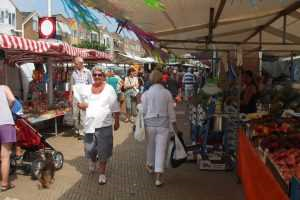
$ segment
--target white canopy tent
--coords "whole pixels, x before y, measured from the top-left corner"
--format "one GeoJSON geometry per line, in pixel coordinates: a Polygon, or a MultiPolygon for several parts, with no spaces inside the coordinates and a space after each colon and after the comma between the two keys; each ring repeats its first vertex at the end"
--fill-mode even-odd
{"type": "Polygon", "coordinates": [[[290,51],[300,52],[300,33],[299,29],[300,25],[300,1],[296,0],[288,0],[284,1],[276,0],[257,0],[255,6],[251,4],[249,0],[234,0],[230,1],[222,0],[160,0],[166,9],[155,9],[146,5],[144,1],[121,0],[95,0],[94,7],[99,10],[112,15],[117,18],[131,22],[145,31],[153,34],[158,40],[161,47],[182,53],[202,50],[212,48],[218,50],[233,50],[240,46],[245,50],[256,51],[259,49],[266,50],[272,50],[274,53],[285,52],[290,55],[290,51]]]}

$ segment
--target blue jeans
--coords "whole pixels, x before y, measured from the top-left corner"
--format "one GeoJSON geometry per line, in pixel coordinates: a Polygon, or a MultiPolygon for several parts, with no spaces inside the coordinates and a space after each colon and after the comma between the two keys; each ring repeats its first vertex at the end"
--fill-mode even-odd
{"type": "Polygon", "coordinates": [[[197,142],[199,138],[199,128],[201,128],[197,125],[191,124],[191,138],[192,142],[197,142]]]}

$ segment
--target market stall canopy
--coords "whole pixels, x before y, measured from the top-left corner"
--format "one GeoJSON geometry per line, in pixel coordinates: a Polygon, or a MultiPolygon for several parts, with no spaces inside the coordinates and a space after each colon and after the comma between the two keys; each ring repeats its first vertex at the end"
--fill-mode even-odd
{"type": "Polygon", "coordinates": [[[45,62],[45,58],[50,58],[56,61],[68,61],[73,59],[74,57],[79,56],[83,57],[85,60],[98,61],[100,60],[105,61],[112,61],[112,55],[107,53],[94,50],[78,48],[72,46],[66,43],[62,43],[32,40],[20,37],[8,35],[2,34],[4,35],[0,35],[0,49],[4,50],[6,54],[6,59],[11,63],[41,62],[45,62]]]}
{"type": "MultiPolygon", "coordinates": [[[[233,0],[231,1],[221,0],[146,0],[142,1],[122,0],[93,0],[91,5],[103,12],[107,14],[115,17],[125,25],[131,23],[155,37],[163,48],[180,52],[191,52],[209,48],[212,49],[226,50],[235,49],[237,45],[242,45],[242,48],[248,50],[258,50],[259,48],[267,50],[280,50],[281,52],[293,50],[300,51],[300,9],[300,1],[296,0],[233,0]]],[[[143,33],[137,29],[136,34],[143,33]]],[[[82,0],[83,3],[88,1],[82,0]]]]}
{"type": "Polygon", "coordinates": [[[139,57],[134,55],[119,53],[117,53],[116,56],[115,61],[116,63],[129,64],[140,64],[149,63],[153,63],[157,62],[152,58],[150,57],[142,58],[144,57],[139,57]]]}

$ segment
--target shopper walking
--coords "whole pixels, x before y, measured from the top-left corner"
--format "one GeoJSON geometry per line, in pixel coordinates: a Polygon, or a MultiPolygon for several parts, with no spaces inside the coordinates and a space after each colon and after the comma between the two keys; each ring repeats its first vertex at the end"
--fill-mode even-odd
{"type": "Polygon", "coordinates": [[[145,124],[147,137],[147,155],[146,168],[150,174],[151,173],[155,172],[155,185],[160,186],[163,184],[162,179],[162,174],[164,171],[164,165],[166,154],[166,150],[169,138],[170,127],[171,123],[176,131],[176,119],[173,100],[171,93],[162,85],[162,73],[154,69],[150,75],[150,80],[153,85],[143,94],[141,99],[144,115],[145,124]]]}
{"type": "Polygon", "coordinates": [[[106,173],[106,168],[108,159],[112,156],[113,142],[113,130],[112,126],[114,123],[114,130],[118,130],[119,126],[119,115],[120,109],[116,94],[113,88],[105,82],[105,75],[100,67],[98,66],[93,68],[92,73],[94,81],[93,85],[86,85],[81,94],[78,94],[79,98],[83,95],[85,100],[76,103],[81,110],[86,111],[86,116],[84,126],[85,134],[84,138],[85,154],[89,161],[89,171],[92,172],[96,170],[97,166],[96,162],[98,158],[99,164],[99,174],[100,172],[98,183],[100,184],[104,184],[107,182],[106,173]]]}
{"type": "Polygon", "coordinates": [[[16,130],[14,126],[14,121],[11,112],[10,108],[15,100],[15,98],[9,87],[2,85],[1,84],[0,89],[0,133],[1,155],[1,177],[2,175],[1,191],[4,191],[14,187],[9,181],[10,158],[10,157],[12,150],[13,143],[17,142],[16,141],[16,130]]]}
{"type": "Polygon", "coordinates": [[[80,138],[81,140],[84,134],[83,127],[84,116],[84,112],[80,111],[80,109],[78,109],[76,100],[73,97],[73,89],[76,84],[79,87],[87,85],[92,84],[93,81],[91,73],[88,69],[84,67],[84,61],[82,57],[76,57],[74,60],[74,70],[71,76],[70,81],[70,91],[69,102],[71,106],[72,104],[73,117],[75,128],[76,135],[80,138]]]}
{"type": "Polygon", "coordinates": [[[125,122],[127,122],[132,121],[131,117],[135,114],[136,106],[136,100],[137,96],[139,93],[139,81],[138,79],[136,70],[134,68],[130,68],[128,71],[128,75],[129,76],[125,77],[124,85],[125,93],[126,113],[126,117],[125,122]]]}
{"type": "Polygon", "coordinates": [[[108,72],[107,70],[106,77],[106,83],[107,83],[111,86],[112,86],[118,98],[118,101],[120,101],[121,91],[122,83],[122,79],[118,76],[115,74],[113,70],[109,70],[108,72]]]}
{"type": "Polygon", "coordinates": [[[195,77],[193,73],[192,74],[192,69],[190,68],[188,68],[188,70],[184,75],[182,80],[184,92],[184,96],[186,101],[188,101],[189,98],[193,96],[194,92],[195,77]]]}

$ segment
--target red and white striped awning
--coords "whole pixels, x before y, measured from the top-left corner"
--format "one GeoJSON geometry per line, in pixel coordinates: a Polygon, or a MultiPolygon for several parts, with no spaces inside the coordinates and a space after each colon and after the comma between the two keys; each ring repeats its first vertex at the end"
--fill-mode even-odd
{"type": "Polygon", "coordinates": [[[113,57],[107,53],[94,50],[74,47],[66,43],[55,43],[57,42],[52,43],[45,41],[37,41],[16,36],[6,35],[2,34],[4,35],[0,35],[0,48],[5,50],[9,53],[8,59],[13,62],[20,62],[25,61],[28,57],[31,60],[35,58],[40,59],[38,55],[43,55],[43,57],[54,57],[57,59],[66,60],[70,60],[76,56],[80,56],[86,60],[104,60],[111,61],[113,57]]]}
{"type": "Polygon", "coordinates": [[[94,59],[100,59],[109,60],[113,60],[113,55],[108,53],[103,52],[99,51],[91,50],[89,51],[90,55],[91,56],[96,58],[94,59]]]}
{"type": "Polygon", "coordinates": [[[51,45],[51,49],[58,51],[59,53],[63,55],[67,55],[73,57],[79,56],[85,59],[87,59],[90,55],[87,49],[85,49],[74,47],[66,43],[52,43],[51,45]]]}
{"type": "Polygon", "coordinates": [[[0,47],[6,49],[12,49],[19,50],[30,51],[36,53],[43,53],[48,51],[51,46],[50,44],[43,41],[37,41],[20,37],[7,35],[0,35],[0,47]]]}

